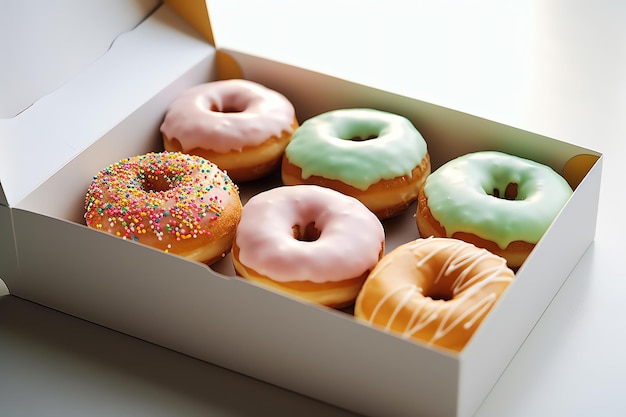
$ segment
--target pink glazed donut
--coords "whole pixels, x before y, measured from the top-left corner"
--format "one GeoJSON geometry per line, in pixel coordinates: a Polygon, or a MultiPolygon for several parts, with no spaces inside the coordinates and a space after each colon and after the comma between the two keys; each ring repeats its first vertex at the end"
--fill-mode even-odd
{"type": "Polygon", "coordinates": [[[162,134],[165,150],[172,152],[178,151],[203,157],[227,171],[230,178],[237,182],[253,180],[267,175],[278,168],[285,148],[290,141],[292,133],[298,126],[294,108],[290,101],[280,93],[254,82],[240,79],[233,79],[206,83],[189,88],[170,104],[160,129],[162,134]]]}
{"type": "Polygon", "coordinates": [[[234,267],[237,275],[311,302],[336,308],[347,307],[353,303],[365,279],[384,254],[385,236],[383,226],[375,215],[356,199],[327,188],[314,185],[295,185],[275,188],[253,196],[243,208],[232,251],[234,267]]]}

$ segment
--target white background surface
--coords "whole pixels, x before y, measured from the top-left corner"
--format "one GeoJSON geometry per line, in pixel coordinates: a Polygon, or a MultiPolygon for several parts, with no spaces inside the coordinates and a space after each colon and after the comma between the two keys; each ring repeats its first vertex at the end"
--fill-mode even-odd
{"type": "MultiPolygon", "coordinates": [[[[218,45],[258,52],[269,57],[426,100],[600,151],[605,155],[596,239],[478,412],[476,417],[515,416],[626,416],[626,361],[624,357],[626,304],[621,298],[626,291],[626,273],[620,260],[626,255],[623,181],[626,171],[622,156],[626,150],[626,3],[619,0],[583,1],[431,1],[316,1],[307,6],[303,2],[212,0],[209,4],[218,45]]],[[[0,416],[75,415],[264,415],[275,414],[345,415],[343,411],[23,301],[10,296],[0,297],[0,416]]]]}

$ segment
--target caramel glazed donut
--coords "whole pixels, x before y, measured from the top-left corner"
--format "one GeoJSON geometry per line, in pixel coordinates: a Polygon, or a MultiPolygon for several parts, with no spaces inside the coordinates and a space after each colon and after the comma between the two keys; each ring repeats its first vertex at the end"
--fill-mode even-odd
{"type": "Polygon", "coordinates": [[[313,184],[331,188],[358,199],[381,219],[392,217],[408,207],[416,199],[421,186],[430,172],[430,160],[425,140],[408,119],[398,115],[371,109],[342,109],[321,114],[306,121],[297,129],[285,151],[282,166],[282,180],[285,185],[313,184]]]}
{"type": "Polygon", "coordinates": [[[278,169],[285,148],[298,124],[293,105],[282,94],[250,81],[235,79],[201,84],[188,89],[172,102],[161,126],[164,146],[166,151],[179,151],[204,157],[226,171],[235,182],[248,181],[262,177],[278,169]]]}
{"type": "Polygon", "coordinates": [[[508,268],[504,259],[486,250],[456,239],[444,238],[416,239],[398,247],[386,255],[369,275],[357,297],[354,312],[356,318],[397,335],[458,352],[463,348],[514,277],[513,271],[508,268]]]}
{"type": "Polygon", "coordinates": [[[237,230],[232,253],[233,263],[237,274],[242,277],[310,302],[337,308],[347,307],[352,304],[364,280],[384,254],[385,236],[382,225],[376,216],[357,200],[333,190],[313,185],[296,185],[279,187],[257,194],[245,204],[237,230]]]}
{"type": "Polygon", "coordinates": [[[520,267],[571,196],[572,190],[564,178],[548,167],[533,161],[494,151],[484,151],[465,155],[448,162],[431,174],[420,191],[416,216],[416,221],[420,236],[453,237],[472,243],[507,259],[509,267],[516,269],[520,267]]]}
{"type": "Polygon", "coordinates": [[[200,157],[176,153],[162,152],[136,156],[122,160],[99,172],[93,179],[86,196],[84,217],[89,227],[190,259],[210,264],[218,260],[230,251],[242,208],[237,188],[227,175],[214,164],[200,157]]]}

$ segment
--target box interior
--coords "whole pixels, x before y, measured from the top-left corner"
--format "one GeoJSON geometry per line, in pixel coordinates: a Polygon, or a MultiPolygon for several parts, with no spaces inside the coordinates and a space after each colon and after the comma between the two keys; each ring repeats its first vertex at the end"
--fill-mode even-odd
{"type": "MultiPolygon", "coordinates": [[[[436,415],[472,415],[594,236],[601,162],[600,153],[442,107],[231,50],[218,52],[165,5],[134,30],[120,38],[106,55],[70,83],[23,113],[10,128],[25,139],[8,171],[20,173],[20,165],[33,159],[24,152],[49,132],[62,135],[58,121],[69,118],[55,109],[67,109],[90,120],[71,131],[52,161],[41,168],[35,179],[11,182],[10,199],[15,202],[13,216],[22,274],[11,273],[4,279],[13,294],[287,388],[364,414],[385,415],[421,412],[436,415]],[[404,115],[411,120],[426,139],[434,169],[456,156],[478,150],[496,149],[544,163],[565,174],[577,192],[519,272],[513,283],[460,356],[397,338],[356,322],[348,314],[299,302],[235,277],[229,256],[210,268],[87,228],[83,221],[84,195],[94,173],[125,157],[162,149],[158,128],[168,104],[182,89],[201,82],[241,75],[280,91],[293,101],[300,122],[323,111],[348,107],[371,107],[404,115]],[[567,239],[567,256],[557,265],[550,261],[567,239]],[[85,109],[85,96],[102,95],[102,102],[85,109]],[[161,62],[164,52],[176,55],[166,66],[161,62]],[[529,296],[537,300],[530,308],[526,305],[529,296]],[[569,238],[574,224],[577,239],[569,238]],[[136,87],[136,79],[146,79],[144,84],[136,87]],[[494,354],[493,344],[503,347],[494,354]],[[301,361],[303,352],[311,360],[301,361]],[[124,91],[123,100],[115,92],[124,91]],[[433,380],[423,375],[439,375],[433,380]]],[[[387,251],[418,236],[412,206],[402,215],[384,222],[387,236],[387,251]]],[[[280,185],[278,175],[249,184],[240,184],[243,201],[262,190],[280,185]]],[[[45,145],[35,155],[53,152],[45,145]]]]}

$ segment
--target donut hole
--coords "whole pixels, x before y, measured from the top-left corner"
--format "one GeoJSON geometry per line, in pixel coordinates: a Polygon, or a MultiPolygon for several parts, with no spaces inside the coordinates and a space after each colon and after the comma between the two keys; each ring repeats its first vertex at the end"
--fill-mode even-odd
{"type": "Polygon", "coordinates": [[[320,235],[321,235],[321,231],[315,227],[315,222],[309,222],[304,228],[299,225],[295,224],[297,225],[292,226],[292,231],[294,239],[305,242],[313,242],[319,239],[320,235]]]}
{"type": "MultiPolygon", "coordinates": [[[[455,295],[454,292],[455,280],[456,278],[455,274],[445,274],[439,280],[432,282],[426,284],[422,283],[423,286],[420,289],[423,296],[434,300],[449,301],[453,299],[455,295]]],[[[436,275],[440,272],[434,270],[432,273],[436,275]]]]}
{"type": "Polygon", "coordinates": [[[141,179],[141,187],[144,191],[149,192],[155,192],[155,193],[167,191],[171,189],[176,187],[177,181],[176,176],[166,173],[145,173],[141,179]]]}
{"type": "Polygon", "coordinates": [[[377,135],[371,134],[364,137],[359,136],[355,136],[351,138],[350,138],[347,140],[354,141],[365,141],[375,139],[379,136],[377,135]]]}
{"type": "Polygon", "coordinates": [[[240,113],[242,112],[246,109],[234,106],[227,106],[219,107],[215,104],[213,104],[210,108],[211,112],[228,113],[240,113]]]}
{"type": "Polygon", "coordinates": [[[247,109],[248,103],[235,95],[226,95],[221,102],[211,102],[209,107],[210,111],[214,112],[223,113],[239,113],[243,112],[247,109]]]}
{"type": "Polygon", "coordinates": [[[438,300],[447,301],[452,300],[453,297],[452,290],[450,289],[437,288],[433,288],[424,294],[425,297],[429,297],[433,300],[438,300]]]}
{"type": "Polygon", "coordinates": [[[503,190],[499,189],[501,188],[494,187],[492,191],[489,194],[494,197],[509,200],[516,200],[518,197],[518,183],[509,182],[503,190]]]}
{"type": "Polygon", "coordinates": [[[357,142],[361,142],[376,139],[380,136],[381,131],[383,127],[375,123],[366,123],[362,125],[358,123],[350,127],[350,125],[339,127],[336,133],[339,138],[343,140],[353,141],[357,142]]]}

